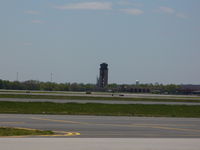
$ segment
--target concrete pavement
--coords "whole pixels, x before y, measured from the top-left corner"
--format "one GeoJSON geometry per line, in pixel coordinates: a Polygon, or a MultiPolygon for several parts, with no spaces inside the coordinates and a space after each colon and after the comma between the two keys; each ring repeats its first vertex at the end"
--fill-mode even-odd
{"type": "Polygon", "coordinates": [[[137,139],[131,138],[108,138],[75,138],[77,139],[71,138],[41,138],[20,138],[22,139],[16,138],[0,138],[0,148],[3,150],[199,150],[200,144],[200,139],[164,139],[166,138],[158,139],[145,139],[141,138],[137,139]]]}

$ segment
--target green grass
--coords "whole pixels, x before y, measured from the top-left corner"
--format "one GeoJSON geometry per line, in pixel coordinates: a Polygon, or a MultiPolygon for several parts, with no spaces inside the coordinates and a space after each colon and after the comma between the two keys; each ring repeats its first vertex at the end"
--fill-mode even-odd
{"type": "Polygon", "coordinates": [[[163,102],[195,102],[200,103],[200,100],[184,99],[174,99],[150,98],[137,98],[119,97],[106,97],[88,96],[69,96],[51,95],[39,95],[21,94],[0,94],[0,98],[18,98],[35,99],[62,99],[79,100],[116,100],[133,101],[146,101],[163,102]]]}
{"type": "Polygon", "coordinates": [[[3,127],[0,127],[0,136],[17,136],[32,135],[50,135],[55,134],[51,131],[47,131],[35,130],[22,129],[14,128],[3,127]]]}
{"type": "Polygon", "coordinates": [[[153,117],[151,116],[158,117],[200,117],[200,106],[175,105],[154,105],[132,104],[98,104],[90,103],[84,104],[68,103],[62,104],[58,103],[40,102],[0,102],[0,113],[32,114],[50,114],[83,115],[102,115],[123,116],[142,116],[153,117]]]}

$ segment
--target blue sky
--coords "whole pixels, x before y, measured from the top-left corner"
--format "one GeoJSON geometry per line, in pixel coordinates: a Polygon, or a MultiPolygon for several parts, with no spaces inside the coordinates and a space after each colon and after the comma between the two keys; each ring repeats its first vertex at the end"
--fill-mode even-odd
{"type": "Polygon", "coordinates": [[[103,62],[107,62],[109,66],[109,83],[135,83],[135,79],[143,83],[153,83],[157,82],[166,84],[171,83],[182,84],[200,84],[200,71],[199,67],[200,63],[200,8],[200,0],[97,0],[12,0],[1,0],[0,3],[0,54],[0,78],[8,80],[16,80],[16,75],[19,71],[19,80],[22,81],[30,79],[44,81],[49,81],[53,72],[53,81],[58,82],[71,82],[94,83],[99,70],[99,64],[103,62]]]}

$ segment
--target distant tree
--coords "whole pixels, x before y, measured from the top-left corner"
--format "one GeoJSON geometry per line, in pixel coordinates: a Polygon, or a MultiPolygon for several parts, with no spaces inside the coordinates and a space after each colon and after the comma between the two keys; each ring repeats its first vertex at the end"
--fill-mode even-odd
{"type": "Polygon", "coordinates": [[[23,90],[37,90],[56,91],[104,91],[123,92],[132,92],[136,91],[133,89],[137,88],[139,90],[143,89],[160,93],[162,94],[163,93],[176,94],[178,89],[180,88],[180,86],[173,84],[166,85],[155,83],[157,84],[141,84],[137,85],[133,84],[115,84],[117,83],[108,84],[104,89],[96,87],[96,84],[92,84],[74,83],[62,83],[46,82],[42,82],[34,80],[30,80],[22,82],[17,81],[13,81],[3,80],[0,79],[0,89],[4,89],[23,90]]]}
{"type": "Polygon", "coordinates": [[[4,80],[3,83],[3,89],[12,89],[12,82],[8,81],[9,80],[4,80]]]}
{"type": "Polygon", "coordinates": [[[70,91],[78,91],[79,87],[77,83],[74,83],[70,84],[70,91]]]}
{"type": "Polygon", "coordinates": [[[180,86],[173,84],[168,85],[164,86],[164,91],[170,94],[176,94],[177,90],[179,87],[180,86]]]}
{"type": "Polygon", "coordinates": [[[24,87],[23,84],[18,81],[15,81],[11,83],[11,89],[18,90],[24,90],[25,89],[25,85],[24,87]]]}
{"type": "Polygon", "coordinates": [[[40,90],[40,86],[39,81],[33,80],[29,80],[27,81],[26,81],[22,83],[25,87],[26,90],[40,90]]]}
{"type": "Polygon", "coordinates": [[[0,89],[3,89],[3,82],[0,78],[0,89]]]}

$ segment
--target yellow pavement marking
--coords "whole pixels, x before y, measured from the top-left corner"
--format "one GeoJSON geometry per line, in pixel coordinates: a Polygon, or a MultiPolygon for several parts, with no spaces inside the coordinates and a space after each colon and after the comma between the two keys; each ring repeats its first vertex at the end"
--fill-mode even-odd
{"type": "Polygon", "coordinates": [[[33,117],[30,118],[36,120],[41,120],[55,122],[67,123],[76,124],[87,124],[89,123],[81,122],[72,121],[62,120],[49,119],[45,118],[33,117]]]}
{"type": "Polygon", "coordinates": [[[77,132],[66,132],[66,134],[62,134],[48,135],[31,135],[17,136],[0,136],[0,138],[18,138],[29,137],[33,137],[37,136],[42,137],[61,137],[65,136],[63,137],[68,136],[77,136],[81,134],[77,132]]]}
{"type": "MultiPolygon", "coordinates": [[[[0,136],[1,137],[7,138],[8,137],[15,138],[15,137],[19,138],[23,137],[27,137],[42,136],[47,136],[51,137],[62,136],[77,136],[81,134],[78,132],[73,132],[59,131],[52,131],[56,134],[52,135],[29,135],[15,136],[0,136]]],[[[26,128],[20,127],[19,127],[13,127],[16,129],[21,129],[34,131],[39,129],[26,128]]]]}
{"type": "Polygon", "coordinates": [[[153,126],[155,127],[152,126],[151,128],[163,129],[168,130],[172,130],[181,131],[185,131],[192,132],[190,131],[195,132],[200,132],[200,130],[190,129],[178,128],[174,128],[162,126],[153,126]]]}
{"type": "Polygon", "coordinates": [[[0,120],[0,124],[23,124],[25,122],[1,122],[0,120]]]}
{"type": "Polygon", "coordinates": [[[150,125],[144,125],[146,124],[143,125],[133,124],[133,126],[142,127],[146,127],[158,129],[172,130],[181,131],[195,132],[200,132],[200,130],[192,129],[178,128],[166,127],[164,124],[164,126],[150,125]]]}
{"type": "Polygon", "coordinates": [[[38,129],[35,129],[30,128],[18,127],[11,127],[1,126],[4,128],[11,128],[18,129],[29,130],[34,131],[38,129]]]}
{"type": "MultiPolygon", "coordinates": [[[[189,129],[181,128],[175,127],[177,128],[171,127],[168,126],[172,126],[181,126],[179,127],[188,126],[195,126],[197,125],[193,125],[183,124],[182,125],[176,124],[164,124],[166,125],[160,124],[111,124],[97,123],[81,122],[76,121],[60,120],[51,119],[45,118],[36,117],[32,117],[29,119],[41,120],[55,122],[67,123],[74,124],[92,125],[99,125],[110,126],[127,127],[143,127],[159,129],[169,130],[176,131],[194,132],[200,132],[200,130],[196,129],[189,129]]],[[[46,136],[69,136],[80,135],[80,133],[76,132],[67,132],[63,131],[64,134],[60,135],[59,134],[53,135],[43,135],[46,136]]],[[[22,123],[24,122],[0,122],[1,123],[9,123],[13,124],[22,123]]],[[[23,128],[18,128],[21,129],[31,130],[35,130],[37,129],[23,128]]],[[[190,136],[189,134],[188,136],[190,136]]]]}
{"type": "Polygon", "coordinates": [[[146,125],[151,126],[174,126],[187,127],[192,126],[196,126],[198,125],[186,124],[131,124],[134,125],[141,125],[141,126],[145,125],[146,127],[146,125]]]}
{"type": "Polygon", "coordinates": [[[163,126],[155,124],[107,124],[95,123],[79,122],[74,121],[60,120],[49,119],[43,118],[33,117],[30,119],[43,120],[55,122],[69,123],[76,124],[91,125],[105,125],[126,127],[146,127],[158,129],[173,130],[179,131],[194,132],[200,132],[200,130],[192,129],[176,128],[168,127],[165,125],[163,126]]]}
{"type": "Polygon", "coordinates": [[[61,136],[77,136],[81,134],[77,132],[72,132],[58,131],[53,131],[56,133],[58,133],[58,134],[52,135],[38,135],[41,136],[50,136],[55,137],[58,136],[56,137],[61,136]],[[65,133],[63,134],[59,134],[59,133],[65,133]]]}
{"type": "Polygon", "coordinates": [[[37,129],[28,128],[20,127],[13,127],[16,129],[21,129],[25,130],[36,131],[37,129]]]}

